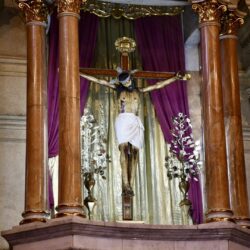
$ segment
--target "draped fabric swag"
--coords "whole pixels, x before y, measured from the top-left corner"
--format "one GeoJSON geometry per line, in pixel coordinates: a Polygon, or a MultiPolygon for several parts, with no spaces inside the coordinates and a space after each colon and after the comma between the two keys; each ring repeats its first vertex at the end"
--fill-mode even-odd
{"type": "MultiPolygon", "coordinates": [[[[170,136],[163,135],[148,94],[141,96],[140,116],[145,128],[145,146],[140,152],[140,160],[136,175],[134,205],[134,219],[156,224],[191,224],[185,213],[179,206],[179,202],[182,198],[178,188],[178,180],[168,181],[167,174],[164,165],[164,160],[167,153],[165,139],[169,140],[170,136]]],[[[111,90],[93,83],[91,85],[87,104],[85,105],[88,92],[88,85],[85,80],[81,79],[81,107],[86,107],[92,112],[99,124],[101,119],[104,119],[107,133],[107,151],[111,158],[111,162],[108,167],[105,174],[107,180],[101,179],[99,175],[95,175],[96,179],[95,193],[94,194],[97,201],[97,205],[94,211],[94,219],[108,221],[121,220],[122,216],[121,195],[121,172],[119,160],[119,152],[114,130],[114,121],[118,112],[116,104],[116,93],[111,90]],[[100,107],[103,108],[104,116],[100,116],[100,107]]],[[[97,20],[95,16],[84,12],[79,23],[80,53],[80,63],[81,67],[88,67],[115,68],[119,65],[120,57],[119,53],[115,50],[114,43],[118,37],[125,36],[135,38],[134,29],[134,22],[126,20],[117,20],[110,18],[97,20]],[[93,58],[95,62],[93,65],[93,58]]],[[[49,158],[58,154],[58,46],[58,28],[57,19],[54,17],[51,24],[50,33],[50,45],[48,91],[49,129],[49,158]]],[[[163,107],[167,106],[165,113],[168,117],[167,125],[169,130],[170,123],[169,122],[172,115],[181,111],[188,114],[188,109],[186,95],[186,91],[183,87],[183,83],[177,83],[177,91],[176,98],[184,100],[184,106],[180,108],[173,109],[169,100],[172,98],[173,84],[167,88],[172,89],[166,94],[160,97],[163,107]]],[[[155,68],[146,68],[143,54],[148,54],[149,48],[142,49],[144,37],[139,38],[140,23],[136,21],[135,28],[143,65],[145,69],[155,70],[155,68]]],[[[141,68],[138,57],[138,49],[132,55],[132,69],[141,68]]],[[[183,64],[177,64],[172,68],[158,66],[157,70],[173,71],[177,71],[184,68],[183,64]]],[[[172,55],[168,55],[166,65],[168,65],[170,60],[174,60],[172,55]]],[[[167,26],[169,20],[163,19],[161,25],[167,26]]],[[[138,86],[142,86],[146,83],[142,81],[137,81],[138,86]]],[[[171,36],[160,40],[165,44],[171,36]]],[[[160,64],[157,57],[155,67],[160,64]]],[[[152,37],[159,36],[151,32],[152,37]]],[[[173,31],[168,34],[175,34],[174,29],[173,31]]],[[[180,53],[183,57],[182,59],[184,64],[184,55],[180,53]]],[[[150,20],[153,24],[154,17],[150,20]]],[[[181,50],[183,51],[183,42],[181,50]]],[[[160,21],[155,18],[156,22],[160,21]]],[[[143,31],[145,27],[141,27],[143,31]]]]}

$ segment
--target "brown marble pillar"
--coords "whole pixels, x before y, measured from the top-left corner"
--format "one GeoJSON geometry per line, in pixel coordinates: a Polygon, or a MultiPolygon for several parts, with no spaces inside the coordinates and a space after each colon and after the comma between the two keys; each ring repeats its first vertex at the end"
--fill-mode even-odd
{"type": "Polygon", "coordinates": [[[226,11],[226,6],[219,3],[213,0],[214,1],[200,1],[197,3],[193,2],[192,8],[199,14],[199,18],[201,37],[202,74],[203,79],[202,84],[202,99],[203,123],[205,151],[206,186],[207,198],[207,206],[206,221],[209,222],[216,221],[231,220],[232,214],[230,207],[228,183],[225,136],[224,119],[221,74],[220,45],[219,38],[221,12],[226,11]]]}
{"type": "Polygon", "coordinates": [[[76,215],[86,217],[83,210],[82,199],[81,171],[80,160],[80,87],[79,64],[79,52],[78,29],[78,25],[80,6],[81,0],[72,1],[60,0],[58,1],[59,35],[59,189],[58,212],[57,216],[76,215]]]}
{"type": "Polygon", "coordinates": [[[238,71],[237,40],[237,31],[240,25],[244,23],[243,18],[243,13],[235,11],[229,11],[224,14],[222,21],[222,30],[220,38],[221,46],[222,74],[222,78],[224,101],[225,128],[226,132],[227,152],[227,158],[229,173],[229,182],[231,207],[234,213],[234,218],[237,223],[250,226],[247,189],[245,168],[244,151],[242,129],[240,99],[240,93],[238,71]]]}
{"type": "Polygon", "coordinates": [[[25,191],[25,210],[22,215],[24,219],[21,222],[21,224],[36,221],[40,221],[45,222],[46,220],[48,206],[47,205],[47,123],[47,95],[46,72],[45,34],[46,21],[48,12],[46,7],[42,2],[32,1],[20,1],[19,6],[25,14],[27,26],[27,121],[26,144],[26,168],[25,191]]]}

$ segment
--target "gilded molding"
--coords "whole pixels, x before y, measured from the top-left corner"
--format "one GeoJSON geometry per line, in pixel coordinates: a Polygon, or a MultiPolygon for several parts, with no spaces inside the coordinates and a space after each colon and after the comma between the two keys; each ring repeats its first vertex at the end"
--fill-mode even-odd
{"type": "Polygon", "coordinates": [[[220,18],[223,12],[226,12],[227,8],[227,6],[218,2],[219,1],[213,0],[209,0],[211,1],[194,2],[192,5],[192,9],[199,14],[199,23],[210,22],[220,22],[220,18]]]}
{"type": "Polygon", "coordinates": [[[68,203],[70,204],[59,204],[56,208],[56,209],[58,212],[56,215],[56,217],[73,216],[79,216],[85,218],[86,218],[86,216],[83,209],[83,205],[77,204],[72,204],[68,203]]]}
{"type": "Polygon", "coordinates": [[[235,220],[233,218],[227,217],[216,217],[214,218],[206,219],[206,223],[217,222],[226,222],[226,221],[230,222],[235,223],[235,220]]]}
{"type": "Polygon", "coordinates": [[[90,0],[82,4],[81,8],[85,11],[91,12],[92,13],[100,17],[108,17],[112,16],[116,19],[120,19],[122,17],[132,20],[142,17],[149,16],[173,15],[175,15],[179,14],[183,12],[183,8],[181,7],[164,6],[164,7],[140,5],[126,4],[122,4],[106,2],[93,0],[90,0]]]}
{"type": "Polygon", "coordinates": [[[79,14],[80,12],[80,7],[83,1],[79,0],[58,0],[57,2],[58,8],[58,12],[59,14],[65,12],[70,13],[74,13],[79,14]]]}
{"type": "Polygon", "coordinates": [[[227,208],[212,208],[214,209],[209,209],[206,213],[206,215],[213,213],[223,212],[224,213],[232,213],[232,210],[227,208]]]}
{"type": "Polygon", "coordinates": [[[226,35],[234,35],[236,36],[239,29],[242,24],[243,26],[244,22],[243,15],[241,15],[236,11],[227,11],[222,15],[221,22],[221,36],[226,35]]]}
{"type": "Polygon", "coordinates": [[[22,217],[24,218],[19,224],[21,225],[30,223],[35,222],[47,222],[47,219],[50,214],[48,211],[42,210],[31,210],[33,209],[25,211],[22,213],[22,217]]]}
{"type": "Polygon", "coordinates": [[[26,22],[26,23],[33,22],[46,22],[49,14],[49,9],[45,1],[43,0],[18,0],[17,2],[18,6],[23,12],[25,16],[26,22]]]}

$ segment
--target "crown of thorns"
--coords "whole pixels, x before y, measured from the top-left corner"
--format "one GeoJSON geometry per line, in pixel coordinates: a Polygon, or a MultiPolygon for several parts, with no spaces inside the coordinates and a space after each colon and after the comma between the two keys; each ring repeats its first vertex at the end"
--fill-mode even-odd
{"type": "Polygon", "coordinates": [[[121,69],[120,67],[117,67],[117,74],[118,72],[117,78],[111,80],[110,83],[111,84],[119,84],[117,83],[125,84],[130,80],[132,80],[132,76],[137,70],[126,71],[121,69]]]}
{"type": "Polygon", "coordinates": [[[123,72],[119,74],[117,78],[120,83],[123,84],[127,83],[130,79],[131,81],[131,74],[129,72],[125,71],[123,71],[123,72]]]}

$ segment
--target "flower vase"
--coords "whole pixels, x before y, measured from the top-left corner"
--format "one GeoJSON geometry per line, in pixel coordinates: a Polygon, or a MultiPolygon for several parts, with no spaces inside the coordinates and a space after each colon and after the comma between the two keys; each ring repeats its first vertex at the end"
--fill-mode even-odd
{"type": "Polygon", "coordinates": [[[86,188],[88,192],[88,196],[84,199],[84,205],[87,207],[88,211],[89,219],[91,219],[92,212],[94,207],[96,203],[96,200],[93,195],[93,189],[95,185],[94,173],[85,173],[84,185],[86,188]]]}
{"type": "Polygon", "coordinates": [[[179,205],[181,206],[185,205],[190,206],[192,205],[191,201],[187,198],[187,194],[189,190],[190,185],[188,181],[184,178],[181,178],[180,182],[179,183],[179,188],[182,194],[183,194],[183,198],[180,202],[179,205]]]}

